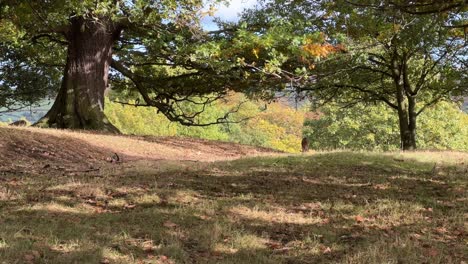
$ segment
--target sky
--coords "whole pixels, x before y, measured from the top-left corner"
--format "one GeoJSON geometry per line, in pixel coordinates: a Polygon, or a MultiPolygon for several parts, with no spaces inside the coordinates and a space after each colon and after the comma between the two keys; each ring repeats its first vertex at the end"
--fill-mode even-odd
{"type": "MultiPolygon", "coordinates": [[[[250,8],[254,7],[258,0],[230,0],[228,5],[220,5],[216,7],[215,17],[219,17],[224,21],[228,21],[232,22],[237,21],[239,17],[238,15],[246,8],[250,8]]],[[[202,20],[203,26],[207,30],[213,30],[217,29],[216,25],[213,22],[213,17],[207,17],[202,20]]]]}

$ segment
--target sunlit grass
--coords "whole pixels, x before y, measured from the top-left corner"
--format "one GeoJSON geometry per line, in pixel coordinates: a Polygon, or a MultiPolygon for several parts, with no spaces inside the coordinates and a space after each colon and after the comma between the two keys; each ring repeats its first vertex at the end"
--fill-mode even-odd
{"type": "Polygon", "coordinates": [[[270,263],[461,263],[467,258],[466,243],[468,208],[467,204],[468,154],[447,152],[383,153],[357,153],[341,151],[306,155],[260,157],[212,163],[145,161],[131,162],[105,167],[93,174],[77,174],[71,177],[57,173],[3,174],[0,190],[0,263],[270,263]]]}
{"type": "Polygon", "coordinates": [[[69,206],[62,204],[54,202],[49,202],[51,203],[38,204],[34,204],[34,205],[29,207],[29,206],[24,207],[22,210],[26,211],[30,211],[47,212],[52,214],[56,213],[57,214],[65,213],[63,214],[90,214],[94,212],[94,211],[93,207],[87,204],[79,204],[76,206],[69,206]]]}
{"type": "Polygon", "coordinates": [[[243,206],[231,208],[231,213],[240,217],[245,218],[252,220],[257,220],[267,222],[277,223],[304,224],[317,224],[321,223],[324,219],[320,217],[315,216],[312,214],[307,214],[288,211],[284,208],[272,208],[263,210],[256,208],[250,208],[243,206]]]}

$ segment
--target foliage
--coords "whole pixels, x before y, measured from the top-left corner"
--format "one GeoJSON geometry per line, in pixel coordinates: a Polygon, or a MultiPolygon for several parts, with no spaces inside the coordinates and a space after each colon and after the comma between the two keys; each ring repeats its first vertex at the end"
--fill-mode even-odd
{"type": "Polygon", "coordinates": [[[420,6],[402,1],[371,0],[355,1],[337,0],[339,1],[303,1],[299,3],[287,1],[265,1],[266,8],[252,14],[247,18],[254,21],[260,17],[266,22],[271,17],[288,18],[296,22],[299,32],[322,31],[324,35],[324,40],[334,46],[338,52],[333,52],[325,59],[316,62],[307,69],[308,81],[295,82],[297,90],[310,91],[311,96],[321,105],[332,101],[340,103],[344,108],[359,102],[373,103],[382,102],[395,111],[399,118],[400,134],[403,149],[416,149],[416,136],[417,118],[425,109],[441,100],[468,93],[467,57],[468,47],[463,30],[463,26],[459,27],[468,14],[459,0],[439,5],[426,3],[420,6]],[[414,14],[413,11],[436,11],[438,7],[447,8],[447,12],[431,12],[414,14]]]}
{"type": "MultiPolygon", "coordinates": [[[[347,108],[343,108],[336,104],[330,104],[320,108],[321,116],[315,120],[307,120],[305,124],[304,133],[310,140],[311,148],[319,150],[345,149],[360,150],[378,150],[382,151],[395,150],[400,148],[398,120],[393,111],[381,104],[371,105],[360,104],[347,108]]],[[[468,114],[462,112],[455,103],[442,102],[426,110],[420,117],[419,130],[417,142],[422,149],[447,149],[468,151],[468,114]]]]}
{"type": "Polygon", "coordinates": [[[460,111],[459,108],[452,103],[443,102],[443,103],[438,104],[422,114],[420,118],[420,123],[419,127],[420,131],[418,139],[418,144],[425,149],[447,149],[468,151],[468,114],[460,111]]]}
{"type": "Polygon", "coordinates": [[[254,145],[262,146],[289,152],[298,152],[300,149],[300,144],[302,137],[302,130],[305,112],[304,110],[296,110],[281,103],[275,103],[269,105],[267,110],[259,113],[250,120],[243,126],[241,126],[239,132],[233,133],[232,138],[234,142],[244,143],[254,145]]]}
{"type": "Polygon", "coordinates": [[[107,102],[105,110],[109,119],[123,134],[138,135],[159,135],[174,136],[176,133],[175,125],[170,123],[163,115],[157,115],[154,109],[150,108],[127,106],[117,103],[107,102]]]}
{"type": "MultiPolygon", "coordinates": [[[[467,11],[468,7],[465,0],[446,0],[442,1],[422,0],[417,1],[405,0],[394,1],[392,0],[388,0],[383,3],[404,12],[417,15],[440,13],[444,15],[448,23],[451,27],[458,27],[462,28],[468,26],[461,16],[458,15],[458,13],[467,11]]],[[[374,1],[374,3],[368,4],[369,9],[376,6],[374,1]]]]}
{"type": "MultiPolygon", "coordinates": [[[[206,139],[227,141],[270,148],[288,152],[299,152],[305,110],[295,110],[283,103],[271,103],[265,111],[265,102],[248,100],[242,94],[232,94],[225,100],[211,104],[199,117],[202,122],[208,122],[214,118],[218,117],[228,109],[236,105],[243,104],[234,118],[244,122],[221,124],[203,127],[189,127],[170,122],[165,116],[148,107],[135,107],[107,101],[106,114],[112,122],[125,134],[164,136],[181,136],[194,137],[206,139]]],[[[192,104],[186,105],[193,108],[192,104]]]]}
{"type": "Polygon", "coordinates": [[[329,104],[320,108],[321,116],[315,120],[307,120],[304,125],[304,135],[310,139],[310,148],[320,150],[344,149],[359,150],[394,150],[399,148],[399,132],[396,117],[392,111],[387,109],[384,105],[369,105],[359,104],[349,108],[343,108],[335,104],[329,104]]]}
{"type": "Polygon", "coordinates": [[[6,112],[17,110],[27,107],[36,106],[40,105],[44,98],[52,96],[59,85],[59,70],[45,66],[33,59],[26,56],[28,47],[16,47],[0,42],[0,74],[1,78],[0,85],[0,114],[6,112]]]}
{"type": "MultiPolygon", "coordinates": [[[[138,105],[154,107],[172,121],[177,121],[185,125],[199,125],[201,120],[193,117],[194,112],[186,112],[188,105],[179,102],[192,102],[195,106],[201,103],[208,105],[234,91],[241,92],[255,98],[272,99],[277,91],[283,91],[293,78],[304,74],[303,67],[331,53],[334,49],[325,43],[323,36],[317,32],[298,33],[294,24],[285,20],[272,26],[255,25],[242,21],[238,24],[219,23],[220,30],[206,32],[200,25],[200,19],[211,12],[202,11],[204,6],[221,2],[193,0],[176,1],[172,0],[158,1],[116,1],[112,0],[98,1],[6,1],[0,8],[1,43],[21,50],[20,64],[29,59],[28,65],[47,65],[54,69],[60,69],[77,82],[86,77],[86,73],[76,74],[66,68],[74,57],[70,52],[75,47],[83,47],[78,41],[87,41],[75,36],[93,36],[82,32],[104,29],[113,36],[113,46],[111,59],[104,58],[109,54],[100,53],[86,56],[99,57],[103,61],[110,61],[103,70],[103,78],[107,82],[107,70],[110,65],[110,83],[113,89],[132,96],[131,100],[140,96],[141,102],[133,101],[138,105]]],[[[69,113],[61,113],[69,110],[57,102],[57,110],[44,119],[48,125],[68,126],[55,116],[78,115],[86,110],[77,109],[69,113]]],[[[69,93],[65,89],[75,89],[63,78],[62,93],[64,97],[69,93]]],[[[230,117],[223,114],[215,123],[225,122],[230,117]]],[[[27,91],[34,94],[34,87],[26,82],[27,91]]],[[[68,108],[79,108],[81,104],[70,104],[68,108]]],[[[83,49],[80,53],[92,52],[97,49],[83,49]]],[[[74,118],[74,123],[78,125],[80,118],[74,118]]],[[[99,91],[106,87],[92,88],[99,91]]],[[[100,111],[104,102],[99,102],[100,111]]],[[[17,82],[22,82],[22,78],[17,78],[17,82]]]]}

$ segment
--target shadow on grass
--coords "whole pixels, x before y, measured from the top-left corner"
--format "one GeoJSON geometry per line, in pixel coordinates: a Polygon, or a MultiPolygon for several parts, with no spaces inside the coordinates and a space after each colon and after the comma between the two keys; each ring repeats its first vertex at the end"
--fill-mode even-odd
{"type": "Polygon", "coordinates": [[[350,153],[330,153],[321,155],[246,159],[208,164],[172,164],[168,170],[157,167],[125,167],[98,178],[91,178],[85,175],[62,177],[55,175],[25,175],[18,185],[16,199],[0,201],[0,242],[0,260],[11,261],[38,252],[39,256],[34,257],[37,263],[139,263],[164,263],[172,260],[178,263],[377,263],[385,262],[406,263],[458,263],[467,257],[463,247],[467,235],[463,225],[466,212],[466,165],[440,165],[435,172],[433,163],[399,158],[389,155],[350,153]],[[67,191],[58,191],[53,187],[68,186],[69,182],[77,185],[67,191]],[[78,189],[86,187],[93,188],[85,192],[78,189]],[[148,201],[149,197],[156,197],[154,202],[148,201]]]}

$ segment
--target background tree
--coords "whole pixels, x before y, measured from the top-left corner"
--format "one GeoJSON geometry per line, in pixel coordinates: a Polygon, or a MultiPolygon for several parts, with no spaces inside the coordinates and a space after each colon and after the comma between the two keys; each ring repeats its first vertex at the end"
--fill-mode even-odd
{"type": "Polygon", "coordinates": [[[460,35],[445,26],[443,17],[437,15],[410,15],[394,9],[354,8],[348,11],[349,18],[341,25],[345,30],[345,37],[349,50],[346,54],[342,54],[334,60],[327,61],[317,67],[316,76],[316,82],[312,88],[316,96],[325,100],[338,93],[341,95],[335,100],[345,105],[350,105],[363,101],[367,102],[380,101],[396,111],[398,115],[402,148],[406,150],[416,148],[416,140],[417,118],[426,108],[444,99],[451,100],[453,96],[462,94],[467,91],[466,77],[466,43],[460,35]]]}
{"type": "Polygon", "coordinates": [[[52,69],[47,71],[43,65],[36,64],[29,58],[24,56],[24,52],[5,45],[0,44],[0,74],[1,78],[0,83],[0,113],[18,110],[28,107],[32,107],[36,106],[46,98],[53,96],[53,88],[59,85],[58,77],[61,73],[52,69]],[[36,87],[32,93],[29,88],[36,87]]]}
{"type": "MultiPolygon", "coordinates": [[[[387,107],[383,103],[375,104],[369,104],[359,103],[348,108],[344,108],[337,104],[331,103],[320,108],[319,118],[307,120],[304,125],[304,135],[311,139],[311,148],[318,150],[349,149],[353,150],[388,151],[400,149],[400,141],[398,119],[393,110],[387,107]]],[[[457,104],[452,102],[442,102],[434,106],[430,107],[420,115],[417,143],[420,148],[427,149],[433,149],[468,150],[468,114],[462,112],[457,104]]]]}
{"type": "MultiPolygon", "coordinates": [[[[170,121],[161,114],[155,114],[151,107],[135,107],[107,101],[105,112],[111,122],[124,134],[162,136],[181,136],[233,142],[256,146],[261,146],[288,152],[299,152],[304,120],[307,108],[296,110],[282,102],[270,102],[265,109],[265,101],[250,100],[240,93],[235,93],[215,102],[209,106],[201,116],[204,122],[217,118],[230,109],[242,104],[241,109],[232,115],[235,120],[246,120],[245,122],[218,124],[220,125],[200,127],[189,127],[170,121]]],[[[188,106],[194,106],[189,102],[182,102],[188,106]]],[[[135,103],[131,99],[129,103],[135,103]]]]}
{"type": "MultiPolygon", "coordinates": [[[[399,0],[395,1],[394,0],[385,2],[383,2],[393,8],[396,8],[404,12],[412,14],[427,14],[442,13],[448,15],[449,13],[453,14],[457,14],[461,12],[466,12],[468,7],[468,2],[465,0],[447,0],[443,1],[433,0],[420,0],[416,1],[412,0],[399,0]]],[[[468,25],[465,23],[461,23],[457,25],[451,25],[458,27],[465,27],[468,25]]],[[[351,1],[347,2],[357,5],[362,5],[357,2],[351,1]]],[[[454,19],[459,22],[465,22],[467,21],[462,21],[453,16],[454,19]]],[[[374,5],[375,8],[379,6],[374,5]]]]}
{"type": "MultiPolygon", "coordinates": [[[[452,100],[455,96],[467,93],[467,49],[463,28],[453,27],[446,24],[466,20],[467,14],[463,9],[450,8],[445,11],[450,13],[450,18],[442,11],[413,14],[402,5],[414,2],[376,0],[354,1],[304,1],[291,3],[284,1],[265,2],[262,17],[289,17],[303,27],[303,31],[323,31],[325,41],[336,47],[341,47],[341,51],[324,60],[314,62],[306,69],[308,77],[292,84],[299,90],[309,91],[319,105],[333,101],[339,103],[345,108],[360,102],[382,102],[395,111],[398,116],[402,148],[406,150],[416,148],[417,117],[429,107],[443,100],[452,100]],[[312,7],[315,11],[302,12],[312,7]],[[285,11],[279,10],[282,5],[285,11]]],[[[247,18],[259,17],[254,14],[247,18]]]]}

